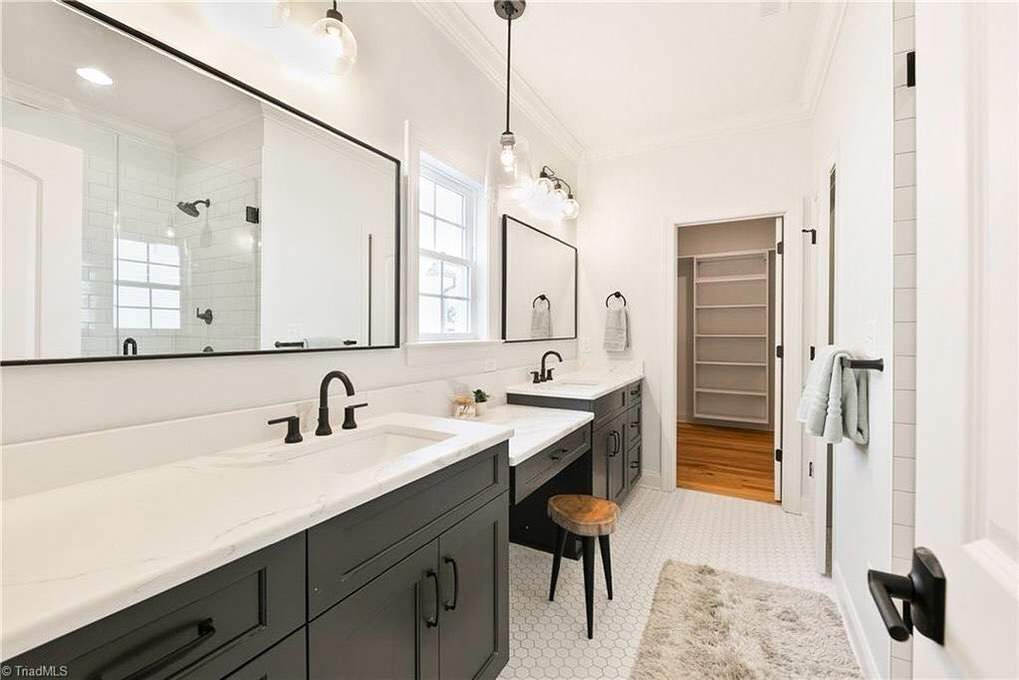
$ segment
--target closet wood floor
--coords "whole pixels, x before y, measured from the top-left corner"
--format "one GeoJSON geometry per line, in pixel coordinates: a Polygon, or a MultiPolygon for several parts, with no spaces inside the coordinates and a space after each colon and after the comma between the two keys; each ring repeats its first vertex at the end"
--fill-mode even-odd
{"type": "Polygon", "coordinates": [[[688,423],[677,423],[677,487],[772,503],[774,502],[773,432],[711,426],[688,423]]]}

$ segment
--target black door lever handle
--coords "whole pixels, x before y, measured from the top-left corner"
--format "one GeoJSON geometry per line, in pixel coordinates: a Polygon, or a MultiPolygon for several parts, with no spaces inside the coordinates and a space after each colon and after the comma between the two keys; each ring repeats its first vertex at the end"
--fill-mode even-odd
{"type": "Polygon", "coordinates": [[[868,571],[868,588],[889,634],[894,640],[905,641],[911,636],[915,625],[916,630],[939,644],[944,644],[946,581],[944,573],[939,562],[929,549],[922,547],[914,548],[910,575],[904,576],[873,570],[868,571]],[[903,614],[899,614],[892,598],[903,600],[903,614]]]}

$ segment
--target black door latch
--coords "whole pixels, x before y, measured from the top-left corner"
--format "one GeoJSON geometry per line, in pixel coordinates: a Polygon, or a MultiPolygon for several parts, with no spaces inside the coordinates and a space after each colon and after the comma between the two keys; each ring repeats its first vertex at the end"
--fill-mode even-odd
{"type": "Polygon", "coordinates": [[[890,636],[897,641],[906,641],[915,629],[938,644],[944,644],[946,580],[940,563],[929,549],[917,546],[913,552],[911,571],[907,577],[874,570],[868,570],[868,584],[870,592],[890,636]],[[892,598],[902,599],[903,609],[901,616],[892,598]]]}

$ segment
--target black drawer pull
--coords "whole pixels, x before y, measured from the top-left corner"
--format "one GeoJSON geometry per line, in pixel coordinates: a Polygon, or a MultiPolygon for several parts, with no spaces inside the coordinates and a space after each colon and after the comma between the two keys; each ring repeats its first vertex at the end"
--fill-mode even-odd
{"type": "MultiPolygon", "coordinates": [[[[216,633],[212,618],[201,620],[197,625],[198,637],[193,639],[152,662],[141,669],[125,677],[124,680],[141,680],[152,676],[167,666],[181,658],[210,640],[216,633]]],[[[97,680],[102,680],[105,671],[101,671],[93,677],[97,680]]]]}
{"type": "Polygon", "coordinates": [[[640,394],[640,390],[639,388],[635,388],[635,389],[630,390],[629,394],[631,395],[629,396],[636,396],[640,394]]]}
{"type": "Polygon", "coordinates": [[[621,437],[618,431],[613,430],[609,432],[609,435],[612,439],[612,450],[608,453],[608,457],[614,457],[620,453],[621,447],[621,437]]]}
{"type": "Polygon", "coordinates": [[[428,617],[425,618],[425,623],[428,628],[435,627],[439,624],[439,615],[441,599],[439,579],[437,573],[433,570],[429,570],[426,574],[426,578],[431,578],[434,582],[435,606],[435,612],[434,616],[428,617]]]}
{"type": "Polygon", "coordinates": [[[569,449],[561,448],[554,451],[550,451],[549,454],[550,459],[555,460],[560,460],[563,454],[567,453],[569,449]]]}
{"type": "Polygon", "coordinates": [[[632,421],[630,424],[631,427],[638,428],[640,424],[640,421],[638,420],[636,421],[632,421]]]}
{"type": "Polygon", "coordinates": [[[630,464],[630,468],[633,469],[637,469],[640,467],[640,463],[638,459],[637,461],[632,461],[630,464]]]}
{"type": "Polygon", "coordinates": [[[456,609],[458,600],[459,583],[458,568],[455,559],[448,557],[444,557],[444,563],[452,566],[453,580],[453,591],[452,602],[448,602],[444,604],[444,608],[448,611],[452,611],[456,609]]]}

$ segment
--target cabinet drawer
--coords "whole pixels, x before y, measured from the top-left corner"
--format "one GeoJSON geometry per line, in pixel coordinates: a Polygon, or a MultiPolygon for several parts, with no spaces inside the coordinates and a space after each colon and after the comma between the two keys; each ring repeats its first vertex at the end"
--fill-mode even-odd
{"type": "Polygon", "coordinates": [[[625,412],[624,421],[625,419],[626,445],[629,447],[641,439],[641,405],[639,404],[630,408],[625,412]]]}
{"type": "Polygon", "coordinates": [[[593,406],[594,418],[594,424],[596,428],[604,422],[618,413],[626,407],[627,389],[624,387],[616,390],[609,394],[596,399],[593,406]]]}
{"type": "Polygon", "coordinates": [[[218,680],[304,624],[305,541],[302,533],[234,562],[12,659],[7,664],[29,666],[66,666],[68,678],[112,678],[143,677],[147,680],[184,676],[190,680],[218,680]]]}
{"type": "Polygon", "coordinates": [[[306,628],[303,627],[270,649],[232,673],[225,680],[303,680],[307,679],[306,628]]]}
{"type": "Polygon", "coordinates": [[[642,383],[639,381],[629,385],[625,388],[626,394],[626,406],[632,406],[639,403],[642,397],[642,383]]]}
{"type": "Polygon", "coordinates": [[[516,503],[522,500],[590,449],[591,428],[588,423],[579,429],[567,435],[552,445],[537,453],[513,469],[512,474],[512,501],[516,503]]]}
{"type": "MultiPolygon", "coordinates": [[[[447,525],[466,515],[509,488],[508,443],[504,442],[498,445],[309,529],[308,534],[308,618],[314,618],[395,563],[418,545],[431,539],[421,531],[441,518],[447,525]],[[443,517],[455,509],[457,517],[443,517]],[[410,543],[397,545],[406,539],[410,543]]],[[[428,528],[432,538],[445,526],[428,528]]]]}

